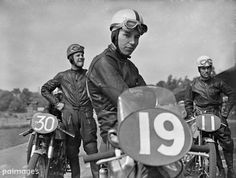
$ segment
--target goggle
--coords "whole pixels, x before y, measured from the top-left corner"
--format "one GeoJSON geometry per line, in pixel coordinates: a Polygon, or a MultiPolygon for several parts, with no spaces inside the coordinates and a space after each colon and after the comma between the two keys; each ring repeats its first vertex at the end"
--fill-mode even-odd
{"type": "Polygon", "coordinates": [[[200,65],[203,66],[211,66],[212,64],[212,60],[210,59],[204,59],[200,61],[200,65]]]}
{"type": "Polygon", "coordinates": [[[71,51],[79,52],[83,52],[84,51],[84,47],[82,46],[73,46],[71,49],[71,51]]]}
{"type": "Polygon", "coordinates": [[[126,31],[131,31],[135,29],[136,27],[137,29],[141,35],[145,33],[146,31],[147,33],[147,26],[144,24],[143,24],[136,20],[130,19],[126,19],[124,22],[117,26],[119,27],[126,31]]]}

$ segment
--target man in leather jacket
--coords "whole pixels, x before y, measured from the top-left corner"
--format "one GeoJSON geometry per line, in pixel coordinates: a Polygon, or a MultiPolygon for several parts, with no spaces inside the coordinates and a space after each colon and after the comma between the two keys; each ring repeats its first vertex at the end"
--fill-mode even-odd
{"type": "MultiPolygon", "coordinates": [[[[92,105],[87,93],[86,86],[86,74],[87,70],[83,69],[84,61],[84,47],[78,44],[73,44],[68,47],[67,52],[67,57],[71,64],[71,69],[66,70],[58,73],[55,77],[44,84],[41,89],[41,94],[56,108],[62,112],[62,120],[65,126],[67,131],[75,135],[75,139],[67,135],[66,142],[67,156],[69,160],[72,173],[72,178],[80,178],[80,169],[79,160],[78,156],[82,138],[83,142],[83,146],[86,153],[89,154],[97,153],[97,130],[96,123],[93,117],[93,110],[92,105]],[[61,102],[51,92],[58,87],[62,91],[63,95],[61,102]]],[[[95,162],[91,162],[91,170],[94,177],[98,177],[98,167],[95,162]]]]}
{"type": "MultiPolygon", "coordinates": [[[[236,98],[233,89],[221,80],[216,78],[211,75],[212,71],[212,59],[207,56],[200,56],[197,61],[198,65],[198,70],[201,76],[195,79],[194,79],[191,85],[187,88],[186,93],[185,104],[185,108],[187,112],[187,119],[194,115],[193,114],[197,115],[202,114],[208,112],[213,113],[221,118],[223,124],[219,130],[215,134],[215,136],[218,140],[221,146],[222,147],[228,170],[227,175],[228,178],[234,178],[233,167],[233,155],[234,145],[233,141],[231,137],[231,133],[227,121],[227,117],[234,104],[236,98]],[[222,94],[229,97],[228,98],[227,112],[221,113],[222,98],[222,94]]],[[[217,161],[217,165],[220,171],[221,176],[225,177],[224,169],[221,163],[221,161],[217,161]]],[[[218,159],[220,159],[219,156],[218,154],[218,159]]]]}
{"type": "MultiPolygon", "coordinates": [[[[119,95],[128,88],[139,86],[145,86],[146,84],[135,65],[130,60],[130,56],[137,46],[139,41],[140,36],[147,32],[147,26],[143,23],[143,19],[137,11],[130,9],[123,9],[114,14],[110,27],[111,33],[111,39],[112,43],[100,54],[95,57],[90,65],[87,76],[87,84],[90,97],[94,108],[97,114],[99,125],[100,123],[100,134],[102,138],[101,148],[100,146],[101,153],[107,149],[107,134],[110,128],[116,128],[118,124],[117,115],[117,103],[119,95]]],[[[161,178],[163,177],[168,178],[161,167],[143,166],[141,170],[147,175],[147,178],[157,177],[161,178]],[[163,173],[159,173],[161,169],[163,173]]]]}
{"type": "Polygon", "coordinates": [[[101,132],[101,136],[104,142],[108,141],[107,140],[107,131],[111,128],[117,127],[117,104],[118,96],[125,90],[129,88],[137,86],[146,85],[136,66],[129,60],[130,56],[137,46],[139,41],[140,36],[147,31],[147,26],[143,22],[141,18],[137,12],[133,10],[129,9],[125,9],[120,11],[114,15],[110,28],[111,32],[111,37],[112,43],[102,53],[95,57],[89,67],[87,81],[89,93],[94,108],[97,114],[101,132]],[[122,26],[121,24],[126,16],[133,24],[133,27],[128,28],[124,25],[122,26]]]}

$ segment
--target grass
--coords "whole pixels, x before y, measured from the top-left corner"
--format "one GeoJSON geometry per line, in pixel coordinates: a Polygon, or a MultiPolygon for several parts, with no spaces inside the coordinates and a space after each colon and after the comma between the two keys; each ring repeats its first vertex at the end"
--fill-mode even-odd
{"type": "Polygon", "coordinates": [[[31,113],[14,113],[4,112],[0,112],[0,150],[3,149],[4,149],[21,144],[27,142],[29,136],[24,137],[19,135],[22,132],[29,129],[29,120],[26,120],[33,114],[31,113]]]}
{"type": "Polygon", "coordinates": [[[28,138],[29,136],[24,137],[19,135],[19,133],[23,132],[29,128],[30,127],[22,127],[20,128],[16,128],[0,129],[0,150],[3,149],[4,149],[14,146],[24,143],[28,141],[28,138]]]}

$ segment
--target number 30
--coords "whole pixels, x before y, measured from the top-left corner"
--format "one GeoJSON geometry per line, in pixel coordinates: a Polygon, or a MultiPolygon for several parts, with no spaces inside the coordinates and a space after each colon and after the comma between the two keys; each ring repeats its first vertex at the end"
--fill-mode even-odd
{"type": "MultiPolygon", "coordinates": [[[[183,147],[185,142],[185,138],[184,129],[181,122],[178,118],[178,117],[171,113],[162,113],[158,115],[157,115],[155,119],[153,124],[155,132],[161,139],[166,140],[173,140],[173,142],[170,146],[162,144],[157,148],[157,151],[164,155],[170,156],[174,156],[178,155],[181,151],[183,147]],[[169,122],[172,124],[173,128],[172,130],[166,130],[165,125],[164,127],[165,122],[169,122]]],[[[140,112],[139,115],[139,119],[140,139],[140,154],[150,154],[151,150],[150,135],[149,114],[146,112],[140,112]]]]}
{"type": "Polygon", "coordinates": [[[33,128],[37,131],[39,131],[43,129],[46,131],[51,132],[49,131],[53,130],[55,119],[52,117],[42,116],[38,115],[40,116],[36,116],[41,119],[36,123],[41,125],[42,126],[38,127],[33,128]],[[53,121],[49,124],[48,125],[49,120],[51,120],[53,121]],[[46,127],[51,126],[48,128],[46,127]]]}

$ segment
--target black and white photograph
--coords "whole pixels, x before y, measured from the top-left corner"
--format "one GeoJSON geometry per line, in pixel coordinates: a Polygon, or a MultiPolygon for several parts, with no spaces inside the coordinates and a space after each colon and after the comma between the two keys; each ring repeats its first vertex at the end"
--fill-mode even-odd
{"type": "Polygon", "coordinates": [[[0,0],[0,178],[236,178],[236,0],[0,0]]]}

